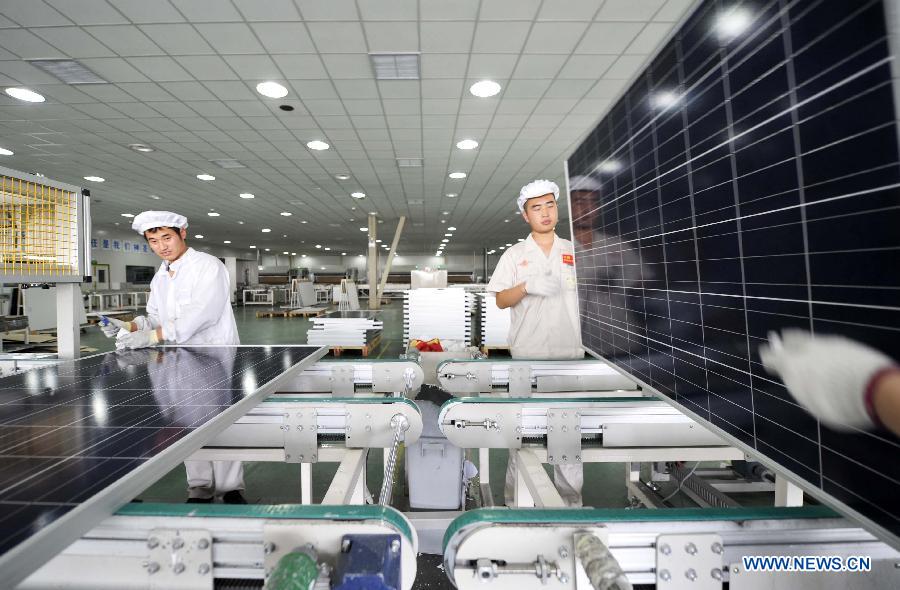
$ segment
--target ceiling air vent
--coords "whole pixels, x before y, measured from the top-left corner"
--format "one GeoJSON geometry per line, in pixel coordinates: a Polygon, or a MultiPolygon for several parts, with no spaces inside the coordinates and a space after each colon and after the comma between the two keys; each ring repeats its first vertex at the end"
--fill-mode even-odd
{"type": "Polygon", "coordinates": [[[40,59],[36,60],[28,60],[30,64],[54,76],[67,84],[104,84],[108,82],[86,67],[77,61],[68,59],[40,59]]]}
{"type": "Polygon", "coordinates": [[[423,158],[397,158],[396,160],[399,167],[403,167],[420,168],[423,166],[423,158]]]}
{"type": "Polygon", "coordinates": [[[376,79],[381,80],[416,80],[420,78],[419,59],[419,53],[374,53],[369,54],[373,67],[376,79]]]}
{"type": "Polygon", "coordinates": [[[422,199],[411,199],[407,201],[409,205],[424,205],[424,200],[422,199]]]}
{"type": "Polygon", "coordinates": [[[247,167],[235,159],[218,159],[209,161],[217,165],[222,168],[228,169],[239,168],[243,168],[247,167]]]}

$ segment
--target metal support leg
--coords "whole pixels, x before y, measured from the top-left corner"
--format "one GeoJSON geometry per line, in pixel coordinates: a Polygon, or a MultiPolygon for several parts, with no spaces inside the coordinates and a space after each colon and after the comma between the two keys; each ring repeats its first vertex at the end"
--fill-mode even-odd
{"type": "Polygon", "coordinates": [[[74,359],[79,357],[80,349],[80,331],[79,318],[81,309],[83,305],[82,301],[80,284],[74,283],[59,283],[56,287],[57,329],[57,336],[58,358],[63,359],[74,359]]]}
{"type": "Polygon", "coordinates": [[[803,506],[803,490],[792,483],[782,476],[776,474],[775,489],[775,506],[783,507],[788,506],[803,506]]]}
{"type": "Polygon", "coordinates": [[[490,484],[490,449],[485,448],[483,449],[478,449],[478,470],[480,485],[481,498],[483,507],[493,507],[494,505],[492,492],[490,484]]]}
{"type": "Polygon", "coordinates": [[[567,506],[544,469],[543,465],[531,451],[519,449],[517,453],[516,465],[517,469],[516,482],[516,506],[523,507],[522,501],[527,499],[530,503],[526,505],[542,508],[563,508],[567,506]]]}
{"type": "Polygon", "coordinates": [[[306,505],[312,504],[312,463],[301,463],[301,504],[306,505]]]}
{"type": "Polygon", "coordinates": [[[366,449],[348,449],[343,458],[325,496],[322,501],[322,505],[364,504],[364,493],[361,484],[364,484],[363,474],[366,461],[366,449]]]}

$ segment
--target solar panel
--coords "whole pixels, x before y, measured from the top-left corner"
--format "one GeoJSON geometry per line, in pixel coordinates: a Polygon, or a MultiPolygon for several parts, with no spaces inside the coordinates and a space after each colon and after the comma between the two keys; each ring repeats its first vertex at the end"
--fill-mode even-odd
{"type": "Polygon", "coordinates": [[[779,380],[763,370],[757,351],[769,331],[797,327],[819,334],[844,334],[900,359],[900,231],[900,173],[889,48],[882,2],[777,1],[736,3],[702,2],[567,161],[582,331],[585,346],[635,376],[828,503],[851,514],[895,546],[900,546],[900,440],[886,431],[839,433],[824,427],[794,402],[779,380]]]}
{"type": "Polygon", "coordinates": [[[283,380],[315,362],[326,352],[323,348],[308,346],[194,346],[166,347],[97,355],[0,379],[0,567],[5,583],[14,585],[101,520],[159,478],[268,395],[283,380]]]}

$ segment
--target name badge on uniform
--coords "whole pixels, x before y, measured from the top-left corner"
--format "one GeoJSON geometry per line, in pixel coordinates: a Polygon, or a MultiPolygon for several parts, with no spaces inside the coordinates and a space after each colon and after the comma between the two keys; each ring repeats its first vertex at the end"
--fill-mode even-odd
{"type": "Polygon", "coordinates": [[[562,254],[562,263],[567,265],[574,266],[574,259],[572,254],[562,254]]]}

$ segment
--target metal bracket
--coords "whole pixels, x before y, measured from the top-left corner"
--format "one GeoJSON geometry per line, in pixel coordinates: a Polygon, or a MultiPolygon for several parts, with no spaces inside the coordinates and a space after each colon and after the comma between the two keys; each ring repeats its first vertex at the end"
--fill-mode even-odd
{"type": "Polygon", "coordinates": [[[582,464],[581,449],[580,414],[575,409],[563,408],[549,408],[547,416],[547,446],[548,462],[555,465],[572,464],[582,464]]]}
{"type": "Polygon", "coordinates": [[[317,463],[317,415],[315,409],[306,409],[302,411],[290,412],[283,414],[284,420],[282,426],[284,437],[285,461],[289,463],[317,463]]]}
{"type": "Polygon", "coordinates": [[[148,560],[143,564],[147,573],[151,590],[212,590],[214,586],[212,550],[212,534],[207,530],[166,529],[151,529],[147,542],[149,553],[148,560]]]}
{"type": "Polygon", "coordinates": [[[656,581],[658,590],[721,590],[724,577],[723,567],[724,549],[721,536],[717,534],[689,534],[687,535],[659,535],[656,540],[656,581]]]}
{"type": "Polygon", "coordinates": [[[353,395],[355,391],[354,376],[354,365],[349,363],[345,365],[336,364],[332,366],[331,377],[332,386],[331,390],[333,394],[340,395],[353,395]]]}
{"type": "Polygon", "coordinates": [[[531,378],[532,369],[530,365],[523,365],[511,364],[508,369],[509,391],[510,396],[516,397],[525,396],[530,397],[532,393],[531,378]]]}

